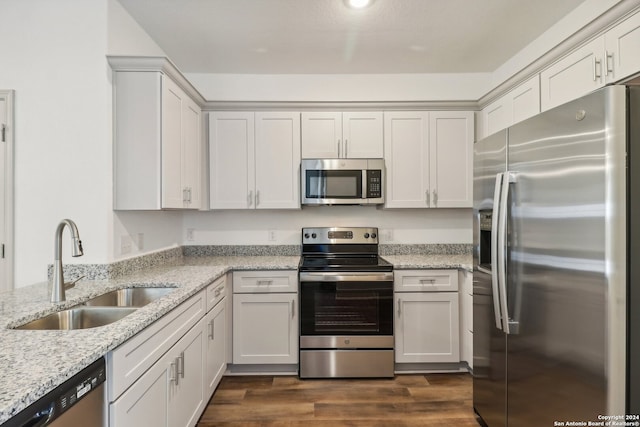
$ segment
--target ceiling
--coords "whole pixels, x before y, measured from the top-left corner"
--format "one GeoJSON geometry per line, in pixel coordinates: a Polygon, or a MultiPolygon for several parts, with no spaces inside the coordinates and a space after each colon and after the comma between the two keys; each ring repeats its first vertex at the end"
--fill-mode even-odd
{"type": "Polygon", "coordinates": [[[395,73],[461,73],[493,71],[582,2],[582,0],[377,0],[367,9],[355,10],[346,7],[343,0],[118,0],[166,53],[182,72],[191,73],[292,74],[334,73],[338,74],[395,73]]]}

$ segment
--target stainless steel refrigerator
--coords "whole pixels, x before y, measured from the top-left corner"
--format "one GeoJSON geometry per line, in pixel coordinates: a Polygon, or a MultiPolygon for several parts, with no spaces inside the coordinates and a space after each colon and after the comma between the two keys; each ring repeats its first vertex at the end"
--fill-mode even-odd
{"type": "Polygon", "coordinates": [[[531,118],[476,143],[474,149],[474,312],[473,405],[482,422],[490,427],[531,427],[562,425],[554,423],[603,421],[606,415],[622,416],[640,414],[640,190],[640,87],[610,86],[531,118]]]}

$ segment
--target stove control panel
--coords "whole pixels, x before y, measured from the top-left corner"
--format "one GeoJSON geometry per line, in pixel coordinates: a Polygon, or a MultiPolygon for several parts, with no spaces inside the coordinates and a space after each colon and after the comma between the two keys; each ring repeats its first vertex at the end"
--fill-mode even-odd
{"type": "Polygon", "coordinates": [[[374,227],[328,227],[324,228],[302,228],[302,244],[378,244],[378,229],[374,227]]]}

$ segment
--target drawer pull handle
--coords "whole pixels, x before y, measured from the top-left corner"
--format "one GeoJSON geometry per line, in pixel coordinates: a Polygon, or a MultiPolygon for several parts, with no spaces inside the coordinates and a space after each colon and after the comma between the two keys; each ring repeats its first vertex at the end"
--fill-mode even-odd
{"type": "Polygon", "coordinates": [[[402,300],[400,297],[398,300],[398,313],[399,317],[401,314],[402,300]]]}
{"type": "Polygon", "coordinates": [[[177,371],[176,360],[173,361],[175,362],[171,362],[170,365],[170,382],[175,382],[176,386],[180,383],[179,382],[177,371]]]}
{"type": "Polygon", "coordinates": [[[436,283],[436,279],[421,279],[419,280],[420,284],[428,284],[432,285],[436,283]]]}
{"type": "Polygon", "coordinates": [[[181,351],[180,356],[177,357],[178,369],[178,374],[179,374],[181,378],[184,378],[184,367],[185,369],[184,362],[184,352],[182,352],[181,351]]]}
{"type": "Polygon", "coordinates": [[[267,286],[271,285],[273,282],[273,280],[258,280],[257,282],[258,286],[264,285],[267,286]]]}
{"type": "Polygon", "coordinates": [[[214,319],[213,319],[209,322],[208,327],[209,325],[209,337],[212,341],[213,340],[215,339],[214,324],[214,319]]]}

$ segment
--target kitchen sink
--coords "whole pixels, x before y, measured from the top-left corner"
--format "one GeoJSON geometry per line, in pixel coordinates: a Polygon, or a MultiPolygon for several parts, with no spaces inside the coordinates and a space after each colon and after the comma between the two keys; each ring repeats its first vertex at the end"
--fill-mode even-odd
{"type": "Polygon", "coordinates": [[[92,328],[107,325],[123,318],[137,309],[130,307],[95,307],[79,306],[54,313],[15,328],[16,329],[41,330],[67,330],[92,328]]]}
{"type": "Polygon", "coordinates": [[[111,291],[102,295],[93,298],[82,304],[88,306],[117,307],[141,307],[150,303],[174,291],[177,288],[165,287],[138,287],[134,288],[127,288],[111,291]]]}

